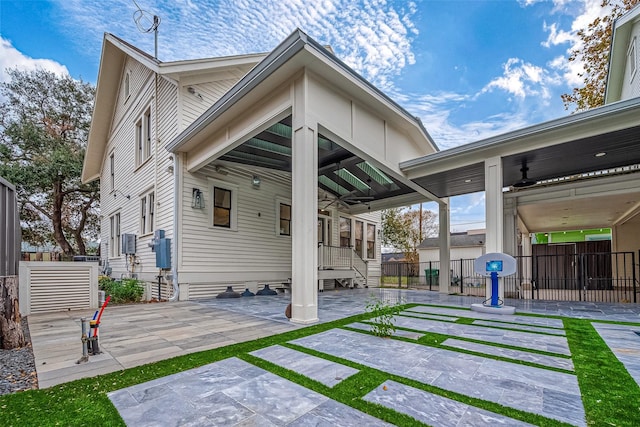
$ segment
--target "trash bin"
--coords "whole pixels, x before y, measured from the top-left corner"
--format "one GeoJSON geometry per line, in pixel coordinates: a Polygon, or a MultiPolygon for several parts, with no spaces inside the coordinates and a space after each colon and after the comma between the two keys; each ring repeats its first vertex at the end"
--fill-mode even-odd
{"type": "Polygon", "coordinates": [[[432,285],[437,285],[439,282],[439,270],[437,269],[425,269],[425,276],[426,284],[431,286],[432,285]]]}

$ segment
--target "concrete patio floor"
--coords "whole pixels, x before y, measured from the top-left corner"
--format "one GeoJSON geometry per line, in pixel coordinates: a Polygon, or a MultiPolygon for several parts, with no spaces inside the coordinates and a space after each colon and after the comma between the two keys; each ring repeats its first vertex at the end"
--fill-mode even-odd
{"type": "MultiPolygon", "coordinates": [[[[304,338],[295,344],[321,351],[391,373],[399,373],[424,383],[478,397],[504,398],[503,405],[538,413],[580,426],[585,423],[575,376],[535,368],[523,370],[516,365],[488,358],[460,356],[454,349],[468,347],[470,343],[453,338],[473,336],[488,342],[525,342],[530,346],[538,345],[559,356],[536,357],[531,353],[505,350],[500,357],[534,358],[533,363],[573,370],[564,348],[562,330],[555,324],[509,316],[509,320],[467,311],[464,317],[474,317],[474,326],[446,322],[447,317],[460,310],[436,307],[423,310],[408,314],[417,318],[404,317],[400,323],[413,325],[410,329],[440,331],[452,336],[447,344],[452,350],[433,352],[418,344],[404,343],[385,348],[372,344],[369,336],[354,331],[368,327],[364,324],[352,324],[353,332],[337,329],[304,338]],[[470,368],[474,378],[489,370],[507,372],[521,382],[507,381],[515,390],[504,389],[506,379],[494,381],[492,386],[471,379],[470,368]],[[521,332],[499,333],[500,320],[523,324],[521,332]],[[566,402],[574,410],[567,412],[566,407],[549,406],[549,402],[566,402]],[[549,327],[540,340],[528,337],[549,327]],[[413,374],[405,372],[407,366],[414,366],[413,374]]],[[[93,310],[34,315],[28,317],[40,388],[44,388],[69,381],[137,366],[176,356],[276,334],[301,327],[288,321],[283,313],[290,295],[279,295],[225,300],[210,299],[175,303],[147,304],[106,307],[100,328],[100,345],[103,355],[91,356],[88,363],[76,364],[81,355],[80,318],[93,316],[93,310]]],[[[320,425],[340,419],[339,425],[385,425],[379,421],[237,359],[226,360],[109,394],[128,425],[152,425],[158,410],[163,408],[163,425],[320,425]],[[189,410],[183,415],[175,402],[183,402],[189,410]],[[235,366],[232,373],[225,364],[235,366]],[[274,403],[264,407],[263,401],[274,403]]],[[[434,412],[405,407],[377,388],[365,399],[408,414],[431,425],[521,425],[525,424],[395,383],[389,383],[384,387],[394,387],[397,396],[448,409],[434,419],[434,412]]],[[[391,301],[414,302],[468,308],[471,303],[481,302],[480,298],[443,295],[433,292],[384,289],[326,291],[319,294],[319,318],[322,323],[364,312],[365,303],[371,295],[391,301]]],[[[627,304],[600,304],[584,302],[552,302],[525,300],[507,300],[521,312],[640,323],[640,306],[627,304]]],[[[617,355],[625,355],[628,359],[625,365],[634,378],[640,378],[640,337],[632,331],[640,331],[640,326],[625,331],[605,327],[597,329],[617,355]]],[[[286,367],[311,377],[328,372],[336,372],[328,381],[349,377],[343,366],[327,368],[324,360],[315,361],[275,346],[254,355],[267,359],[280,357],[286,367]]],[[[477,343],[473,351],[490,354],[497,348],[477,343]]]]}

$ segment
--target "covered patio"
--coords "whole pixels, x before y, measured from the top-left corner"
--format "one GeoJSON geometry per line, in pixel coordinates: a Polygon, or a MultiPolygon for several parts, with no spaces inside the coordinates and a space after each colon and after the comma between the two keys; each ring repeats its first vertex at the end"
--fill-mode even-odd
{"type": "MultiPolygon", "coordinates": [[[[328,206],[337,206],[339,210],[354,214],[436,200],[447,213],[447,203],[407,178],[398,167],[400,162],[435,152],[437,148],[419,120],[414,117],[336,58],[331,52],[300,31],[296,31],[262,61],[206,112],[167,145],[167,149],[179,158],[179,167],[187,177],[205,171],[214,176],[225,173],[225,168],[236,168],[251,174],[256,171],[282,182],[290,182],[290,189],[291,211],[290,231],[291,241],[292,322],[311,323],[317,321],[317,287],[319,272],[318,242],[311,238],[318,235],[318,218],[328,206]]],[[[442,230],[448,230],[448,222],[441,221],[442,230]]],[[[441,255],[446,256],[446,240],[441,255]]]]}

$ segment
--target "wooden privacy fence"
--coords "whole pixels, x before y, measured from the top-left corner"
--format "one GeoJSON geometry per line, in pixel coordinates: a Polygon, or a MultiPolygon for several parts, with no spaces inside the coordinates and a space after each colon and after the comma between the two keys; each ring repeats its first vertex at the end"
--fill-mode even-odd
{"type": "Polygon", "coordinates": [[[98,308],[98,279],[99,267],[97,262],[20,262],[20,269],[19,278],[20,284],[19,297],[20,312],[24,316],[35,313],[80,309],[98,308]]]}

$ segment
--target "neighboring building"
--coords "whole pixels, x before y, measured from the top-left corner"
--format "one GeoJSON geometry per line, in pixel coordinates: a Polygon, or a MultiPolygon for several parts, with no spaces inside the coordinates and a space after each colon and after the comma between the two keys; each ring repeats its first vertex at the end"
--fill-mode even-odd
{"type": "Polygon", "coordinates": [[[167,282],[172,281],[181,299],[215,296],[229,285],[256,290],[259,284],[293,282],[294,320],[314,321],[314,304],[308,296],[316,292],[308,284],[318,281],[319,287],[352,280],[361,285],[378,285],[380,276],[380,209],[436,199],[399,174],[398,162],[437,150],[421,123],[346,66],[328,50],[297,30],[271,53],[162,63],[112,35],[105,34],[98,79],[94,112],[82,177],[85,182],[101,179],[101,251],[116,277],[133,274],[146,281],[155,282],[159,271],[152,248],[155,233],[162,230],[171,241],[171,270],[163,273],[167,282]],[[301,315],[295,301],[304,282],[307,314],[301,315]],[[309,231],[318,237],[309,242],[309,231]]]}
{"type": "MultiPolygon", "coordinates": [[[[486,235],[483,230],[470,230],[466,232],[450,233],[450,259],[452,262],[456,260],[467,260],[474,259],[484,254],[485,250],[486,235]]],[[[420,264],[425,263],[439,261],[439,251],[440,243],[439,238],[427,238],[422,241],[418,248],[420,264]]]]}

